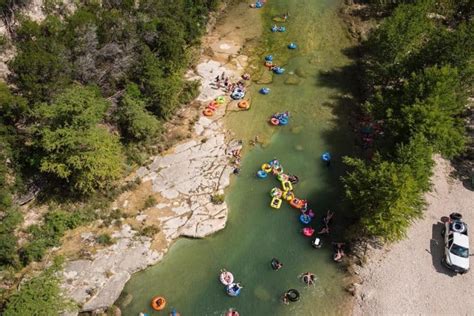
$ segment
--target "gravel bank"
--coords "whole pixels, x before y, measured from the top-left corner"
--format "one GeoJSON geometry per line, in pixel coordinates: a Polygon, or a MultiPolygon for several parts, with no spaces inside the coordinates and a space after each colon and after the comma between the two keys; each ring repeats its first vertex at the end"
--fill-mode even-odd
{"type": "MultiPolygon", "coordinates": [[[[471,235],[474,228],[474,191],[464,187],[460,181],[448,177],[453,170],[448,161],[436,156],[436,163],[433,179],[433,191],[427,194],[426,198],[429,205],[425,213],[425,217],[413,224],[409,231],[406,239],[385,249],[371,250],[369,262],[362,268],[356,271],[363,281],[357,292],[353,311],[354,315],[420,314],[427,315],[474,315],[474,273],[473,269],[465,275],[455,275],[441,265],[441,258],[443,250],[443,241],[440,233],[442,228],[441,218],[454,211],[462,213],[465,220],[470,225],[471,235]]],[[[473,247],[473,241],[470,237],[471,254],[473,247]]],[[[471,268],[474,263],[471,257],[471,268]]]]}

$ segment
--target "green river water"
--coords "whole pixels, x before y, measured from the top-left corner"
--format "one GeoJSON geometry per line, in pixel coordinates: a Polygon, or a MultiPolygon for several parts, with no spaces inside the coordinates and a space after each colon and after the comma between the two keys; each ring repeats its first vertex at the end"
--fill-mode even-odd
{"type": "Polygon", "coordinates": [[[337,241],[347,223],[339,178],[344,172],[340,157],[351,152],[352,142],[346,118],[351,106],[349,95],[353,84],[349,71],[352,62],[343,52],[352,44],[337,13],[340,2],[327,0],[269,0],[264,9],[260,9],[264,30],[257,48],[252,49],[258,60],[253,63],[258,66],[253,78],[258,78],[264,55],[272,53],[275,62],[286,69],[285,75],[273,76],[273,82],[265,85],[252,84],[252,109],[246,112],[235,112],[228,115],[227,125],[240,139],[248,140],[259,134],[265,145],[252,147],[245,152],[240,175],[234,179],[225,196],[230,209],[228,224],[224,230],[202,240],[179,239],[159,264],[136,274],[126,285],[123,294],[132,294],[133,300],[125,306],[120,306],[124,315],[137,315],[140,311],[153,315],[167,315],[173,306],[183,315],[223,315],[231,306],[244,315],[318,315],[347,313],[348,294],[343,289],[344,270],[332,261],[331,241],[337,241]],[[324,248],[316,250],[310,246],[310,240],[299,233],[302,226],[298,221],[299,212],[293,209],[285,202],[278,211],[269,207],[271,188],[280,184],[273,176],[261,181],[256,178],[255,173],[262,163],[277,157],[287,173],[299,175],[301,181],[295,187],[296,196],[309,200],[316,215],[314,227],[319,230],[321,219],[328,208],[336,212],[330,237],[323,238],[324,248]],[[231,271],[244,288],[238,298],[228,297],[217,278],[221,267],[231,271]],[[271,17],[288,11],[290,15],[285,33],[270,33],[271,17]],[[267,124],[269,115],[279,111],[291,111],[290,124],[284,127],[272,127],[267,124]],[[289,288],[298,289],[301,295],[300,301],[286,306],[280,302],[281,294],[289,288]],[[156,312],[150,308],[150,299],[157,294],[167,298],[166,311],[156,312]],[[297,276],[306,271],[316,273],[318,280],[316,286],[306,288],[297,276]],[[324,151],[331,151],[334,161],[328,169],[319,158],[324,151]],[[270,266],[271,257],[278,257],[285,266],[279,271],[273,271],[270,266]],[[257,92],[263,86],[271,87],[271,94],[264,96],[257,92]],[[296,42],[298,49],[291,51],[286,48],[288,42],[296,42]],[[294,84],[288,84],[289,77],[294,84]]]}

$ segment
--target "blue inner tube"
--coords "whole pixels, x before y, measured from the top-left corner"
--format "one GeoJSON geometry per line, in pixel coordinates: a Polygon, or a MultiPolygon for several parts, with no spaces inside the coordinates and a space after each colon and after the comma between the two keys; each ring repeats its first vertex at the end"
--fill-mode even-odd
{"type": "Polygon", "coordinates": [[[297,47],[298,46],[294,43],[290,43],[288,46],[289,49],[296,49],[297,47]]]}
{"type": "Polygon", "coordinates": [[[257,2],[255,6],[256,8],[260,8],[264,5],[262,3],[258,2],[257,2]]]}
{"type": "Polygon", "coordinates": [[[267,55],[265,58],[266,61],[272,61],[273,60],[273,56],[271,55],[267,55]]]}
{"type": "Polygon", "coordinates": [[[278,30],[278,28],[274,26],[271,28],[272,33],[273,32],[277,32],[278,30]]]}
{"type": "Polygon", "coordinates": [[[263,170],[259,170],[258,172],[257,170],[257,177],[263,179],[263,178],[267,178],[268,174],[264,171],[263,170]]]}
{"type": "Polygon", "coordinates": [[[283,125],[283,126],[288,124],[289,120],[288,122],[288,118],[284,117],[283,117],[279,119],[279,125],[283,125]]]}
{"type": "Polygon", "coordinates": [[[329,152],[324,152],[326,153],[323,153],[321,157],[323,161],[327,161],[326,162],[331,160],[331,156],[329,152]]]}
{"type": "Polygon", "coordinates": [[[226,291],[229,296],[234,296],[234,297],[239,295],[241,291],[241,287],[240,287],[235,283],[233,283],[226,286],[226,291]]]}
{"type": "Polygon", "coordinates": [[[312,220],[310,216],[305,214],[301,214],[299,218],[300,222],[304,224],[309,224],[311,221],[312,220]]]}
{"type": "Polygon", "coordinates": [[[285,69],[280,67],[277,67],[273,69],[274,73],[279,74],[283,74],[285,71],[285,69]]]}
{"type": "Polygon", "coordinates": [[[270,91],[270,89],[268,88],[261,88],[259,91],[260,93],[265,95],[269,93],[270,91]]]}

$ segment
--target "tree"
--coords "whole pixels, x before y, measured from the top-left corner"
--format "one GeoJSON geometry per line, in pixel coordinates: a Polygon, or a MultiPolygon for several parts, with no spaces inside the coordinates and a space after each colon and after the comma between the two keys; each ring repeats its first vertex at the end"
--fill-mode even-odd
{"type": "Polygon", "coordinates": [[[59,264],[55,263],[54,265],[46,269],[39,275],[30,279],[21,285],[16,293],[9,297],[7,305],[3,315],[6,316],[15,316],[36,315],[40,316],[53,315],[58,315],[70,307],[71,303],[65,300],[61,293],[57,272],[59,269],[59,264]]]}
{"type": "Polygon", "coordinates": [[[70,64],[67,58],[67,51],[63,44],[56,38],[60,36],[61,30],[61,22],[54,18],[47,18],[40,27],[33,22],[26,23],[27,31],[20,29],[20,34],[28,34],[32,31],[34,35],[24,35],[25,40],[17,45],[18,53],[14,59],[9,63],[9,67],[13,75],[13,81],[21,91],[23,96],[31,102],[47,101],[54,95],[67,86],[70,81],[70,64]]]}
{"type": "Polygon", "coordinates": [[[156,135],[160,128],[160,123],[153,115],[146,110],[146,103],[143,98],[137,85],[135,84],[130,84],[127,88],[126,92],[121,101],[117,110],[118,111],[119,123],[122,133],[126,138],[136,140],[145,140],[151,138],[156,135]]]}
{"type": "Polygon", "coordinates": [[[424,203],[417,181],[413,178],[412,171],[409,166],[381,160],[381,158],[376,156],[373,163],[369,165],[358,159],[345,157],[343,162],[354,169],[343,178],[346,195],[353,205],[360,218],[359,224],[363,232],[368,235],[378,236],[391,241],[400,239],[405,236],[406,231],[412,220],[421,216],[424,203]]]}
{"type": "Polygon", "coordinates": [[[80,193],[86,194],[91,193],[95,190],[104,188],[121,175],[122,163],[121,148],[117,137],[110,134],[105,127],[97,125],[103,117],[108,105],[95,88],[88,88],[80,86],[72,86],[54,100],[52,104],[41,104],[35,113],[39,123],[36,129],[38,137],[37,146],[41,150],[40,167],[41,172],[47,173],[72,184],[74,189],[80,193]]]}
{"type": "Polygon", "coordinates": [[[19,96],[13,95],[8,87],[4,82],[0,82],[0,117],[4,123],[8,123],[11,124],[20,118],[27,108],[26,100],[19,96]]]}
{"type": "Polygon", "coordinates": [[[413,57],[418,55],[418,51],[422,48],[434,29],[434,22],[427,17],[427,13],[430,6],[430,1],[412,5],[401,5],[397,7],[393,14],[382,23],[381,26],[371,33],[365,45],[367,54],[365,64],[365,70],[366,84],[368,87],[394,85],[398,84],[400,78],[410,74],[416,70],[407,66],[412,64],[413,57]]]}

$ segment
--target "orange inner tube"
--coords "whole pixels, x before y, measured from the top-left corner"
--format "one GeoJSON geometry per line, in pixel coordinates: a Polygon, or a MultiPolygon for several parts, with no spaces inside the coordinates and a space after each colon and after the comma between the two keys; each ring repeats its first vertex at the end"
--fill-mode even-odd
{"type": "Polygon", "coordinates": [[[211,106],[215,107],[219,107],[220,104],[214,100],[209,103],[210,108],[211,106]]]}
{"type": "Polygon", "coordinates": [[[270,122],[271,124],[276,126],[279,125],[279,120],[276,118],[272,117],[270,120],[270,122]]]}
{"type": "Polygon", "coordinates": [[[203,111],[203,114],[206,116],[211,116],[215,113],[214,112],[213,110],[209,108],[205,108],[203,111]]]}
{"type": "Polygon", "coordinates": [[[153,297],[151,301],[151,306],[154,310],[159,311],[164,309],[166,305],[166,300],[165,298],[160,296],[155,296],[157,297],[153,297]]]}
{"type": "Polygon", "coordinates": [[[250,107],[250,103],[246,100],[242,100],[244,101],[241,101],[238,103],[238,107],[242,109],[249,109],[250,107]]]}

